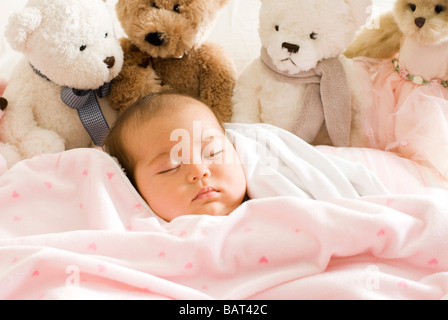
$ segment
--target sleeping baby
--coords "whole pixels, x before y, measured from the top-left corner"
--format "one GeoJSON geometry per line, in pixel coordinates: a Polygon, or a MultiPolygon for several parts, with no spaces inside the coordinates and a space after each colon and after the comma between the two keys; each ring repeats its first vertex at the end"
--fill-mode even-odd
{"type": "Polygon", "coordinates": [[[112,156],[117,158],[135,187],[154,212],[166,221],[170,221],[179,216],[201,214],[219,216],[229,214],[242,204],[246,195],[247,184],[243,167],[234,146],[227,138],[221,122],[211,109],[200,101],[187,96],[169,93],[162,93],[149,96],[126,110],[116,122],[104,144],[105,150],[112,156]]]}

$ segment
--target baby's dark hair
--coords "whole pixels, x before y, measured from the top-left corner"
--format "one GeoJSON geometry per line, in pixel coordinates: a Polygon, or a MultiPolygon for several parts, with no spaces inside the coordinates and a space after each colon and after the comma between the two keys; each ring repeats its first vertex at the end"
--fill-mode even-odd
{"type": "MultiPolygon", "coordinates": [[[[133,185],[136,186],[134,178],[135,159],[132,158],[126,144],[124,140],[123,134],[127,128],[138,129],[141,125],[155,117],[161,115],[169,116],[173,111],[173,107],[178,105],[176,102],[186,98],[198,101],[208,107],[205,103],[193,97],[181,94],[168,93],[156,93],[142,99],[135,103],[121,114],[113,126],[103,144],[103,149],[110,155],[116,158],[124,170],[133,185]]],[[[211,108],[209,108],[214,114],[224,131],[223,123],[217,113],[211,108]]]]}

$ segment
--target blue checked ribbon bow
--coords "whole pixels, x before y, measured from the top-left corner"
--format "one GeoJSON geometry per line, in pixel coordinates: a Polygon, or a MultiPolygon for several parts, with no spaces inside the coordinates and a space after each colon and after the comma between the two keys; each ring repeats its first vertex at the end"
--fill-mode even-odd
{"type": "Polygon", "coordinates": [[[105,84],[96,90],[78,90],[67,87],[62,88],[61,98],[64,103],[71,108],[77,110],[81,121],[86,130],[89,134],[96,146],[101,146],[104,140],[107,136],[109,132],[109,127],[96,97],[97,94],[101,99],[109,95],[111,87],[111,82],[105,84]]]}
{"type": "MultiPolygon", "coordinates": [[[[107,136],[109,132],[109,126],[106,120],[96,97],[97,94],[101,99],[109,95],[111,87],[111,82],[105,84],[96,90],[78,90],[67,87],[62,88],[61,97],[62,101],[68,106],[78,111],[78,114],[83,125],[96,146],[101,146],[104,140],[107,136]]],[[[51,80],[31,65],[32,68],[37,75],[51,82],[51,80]]]]}

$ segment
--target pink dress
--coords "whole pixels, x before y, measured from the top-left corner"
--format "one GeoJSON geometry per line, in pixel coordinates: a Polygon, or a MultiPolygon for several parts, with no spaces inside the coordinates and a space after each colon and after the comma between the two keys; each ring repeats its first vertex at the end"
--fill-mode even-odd
{"type": "Polygon", "coordinates": [[[401,49],[399,58],[392,60],[364,60],[373,76],[374,105],[369,109],[364,120],[364,124],[368,138],[368,147],[389,151],[422,164],[435,168],[441,176],[448,179],[448,60],[448,44],[437,47],[424,47],[410,40],[405,40],[401,49]]]}

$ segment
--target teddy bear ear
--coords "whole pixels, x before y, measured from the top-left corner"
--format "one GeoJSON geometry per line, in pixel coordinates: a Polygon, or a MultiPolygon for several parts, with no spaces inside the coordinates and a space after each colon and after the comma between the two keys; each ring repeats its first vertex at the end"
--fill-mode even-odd
{"type": "Polygon", "coordinates": [[[42,20],[42,15],[40,10],[36,8],[24,8],[22,11],[12,14],[9,19],[8,24],[6,27],[5,34],[12,48],[20,52],[24,52],[28,40],[33,33],[39,26],[42,20]]]}
{"type": "Polygon", "coordinates": [[[345,1],[351,8],[353,17],[355,20],[356,25],[358,28],[366,24],[369,17],[371,16],[372,12],[372,0],[345,0],[345,1]]]}

